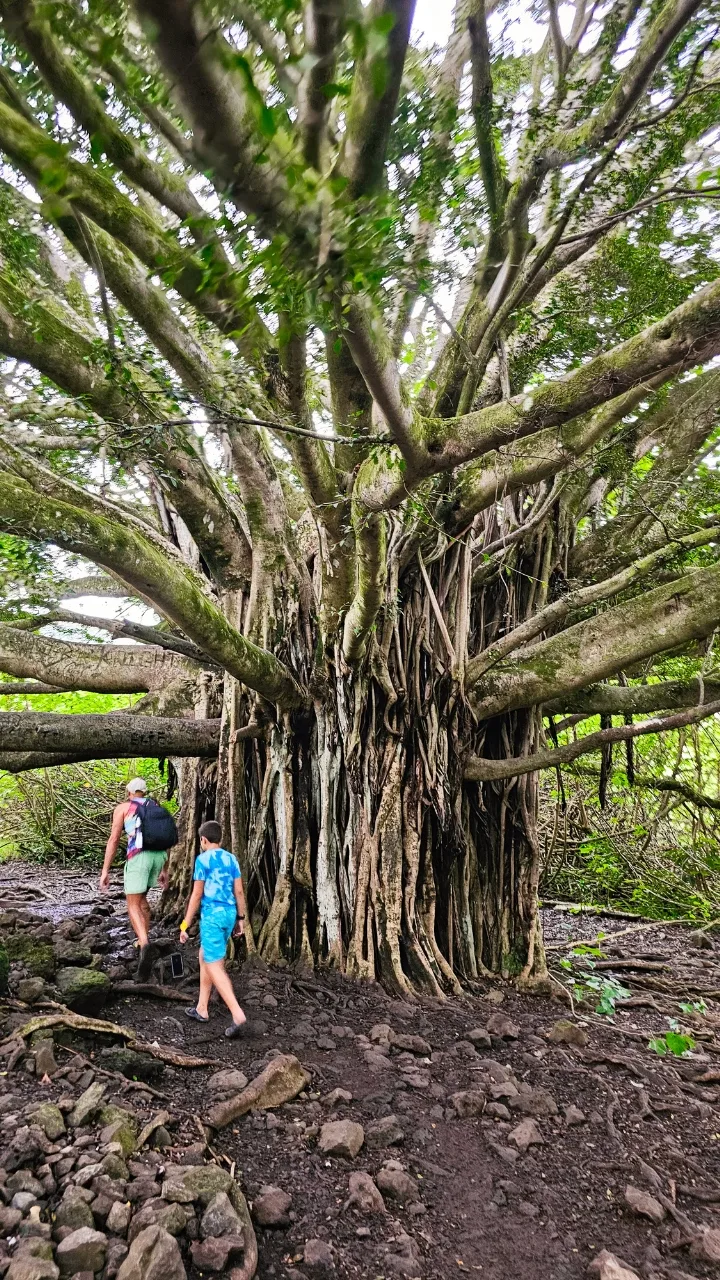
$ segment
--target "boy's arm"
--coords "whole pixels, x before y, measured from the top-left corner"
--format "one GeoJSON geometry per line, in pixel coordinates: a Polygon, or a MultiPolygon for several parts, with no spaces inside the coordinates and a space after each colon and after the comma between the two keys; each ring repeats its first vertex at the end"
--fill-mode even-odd
{"type": "Polygon", "coordinates": [[[187,906],[184,919],[181,924],[180,929],[180,941],[184,943],[187,938],[187,930],[192,922],[200,906],[204,891],[204,881],[200,880],[196,880],[187,906]]]}
{"type": "Polygon", "coordinates": [[[116,806],[113,815],[111,831],[106,846],[104,861],[99,883],[100,890],[109,886],[109,871],[117,851],[128,803],[124,802],[116,806]]]}
{"type": "Polygon", "coordinates": [[[235,931],[241,935],[244,931],[244,924],[246,911],[242,878],[239,876],[233,881],[233,886],[238,915],[238,919],[235,931]]]}

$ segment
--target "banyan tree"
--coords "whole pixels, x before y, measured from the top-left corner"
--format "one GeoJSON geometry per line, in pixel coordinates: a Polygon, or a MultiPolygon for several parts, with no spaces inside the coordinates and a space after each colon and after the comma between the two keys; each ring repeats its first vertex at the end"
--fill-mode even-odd
{"type": "Polygon", "coordinates": [[[217,814],[243,866],[257,950],[268,960],[326,965],[403,990],[443,992],[491,971],[532,983],[546,972],[538,916],[537,771],[622,738],[698,720],[718,709],[711,664],[697,658],[720,622],[719,494],[711,457],[718,424],[720,325],[717,200],[720,193],[720,14],[702,0],[539,0],[521,14],[503,2],[464,0],[437,6],[443,46],[414,33],[414,0],[0,0],[0,527],[4,568],[0,660],[7,693],[70,690],[142,694],[127,711],[100,715],[0,713],[1,766],[11,772],[94,758],[152,756],[172,760],[179,775],[183,839],[173,854],[164,910],[176,911],[188,886],[197,820],[217,814]],[[77,639],[75,598],[121,596],[132,619],[84,616],[94,638],[77,639]],[[664,680],[666,654],[690,655],[698,676],[664,680]]]}

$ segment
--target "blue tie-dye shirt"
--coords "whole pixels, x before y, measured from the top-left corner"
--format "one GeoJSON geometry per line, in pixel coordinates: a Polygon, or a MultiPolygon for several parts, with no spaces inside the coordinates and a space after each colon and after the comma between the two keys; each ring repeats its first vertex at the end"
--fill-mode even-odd
{"type": "Polygon", "coordinates": [[[205,886],[201,906],[201,915],[206,916],[217,914],[226,915],[229,911],[237,912],[233,885],[235,880],[242,877],[239,865],[235,855],[221,848],[202,851],[196,857],[193,876],[194,881],[205,881],[205,886]]]}

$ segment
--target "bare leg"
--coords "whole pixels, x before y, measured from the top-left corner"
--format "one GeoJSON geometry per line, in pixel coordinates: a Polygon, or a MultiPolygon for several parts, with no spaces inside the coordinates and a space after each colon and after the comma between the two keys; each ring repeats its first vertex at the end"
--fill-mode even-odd
{"type": "MultiPolygon", "coordinates": [[[[245,1014],[237,1002],[231,980],[225,969],[224,959],[204,966],[209,974],[211,981],[229,1010],[235,1026],[242,1025],[246,1020],[245,1014]]],[[[199,1008],[199,1012],[204,1012],[203,1008],[199,1008]]]]}
{"type": "Polygon", "coordinates": [[[202,948],[199,952],[200,972],[200,990],[196,1008],[197,1012],[203,1017],[208,1017],[208,1004],[212,989],[213,983],[210,971],[211,966],[205,964],[202,948]]]}
{"type": "Polygon", "coordinates": [[[141,947],[146,946],[148,942],[148,936],[150,924],[150,914],[148,902],[145,894],[128,894],[126,900],[129,920],[141,947]]]}

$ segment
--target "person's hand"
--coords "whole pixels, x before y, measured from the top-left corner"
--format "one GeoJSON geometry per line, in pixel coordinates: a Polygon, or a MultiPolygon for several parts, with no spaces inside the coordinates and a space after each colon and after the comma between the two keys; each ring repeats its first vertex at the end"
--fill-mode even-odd
{"type": "Polygon", "coordinates": [[[181,930],[179,940],[182,945],[187,943],[187,930],[181,930]]]}
{"type": "Polygon", "coordinates": [[[110,883],[110,873],[109,869],[103,869],[99,878],[98,886],[100,891],[105,891],[109,889],[110,883]]]}
{"type": "Polygon", "coordinates": [[[244,920],[238,920],[233,930],[232,937],[242,937],[244,934],[244,920]]]}
{"type": "Polygon", "coordinates": [[[163,868],[159,875],[158,880],[158,886],[163,890],[165,890],[168,884],[168,878],[169,880],[167,869],[163,868]]]}

